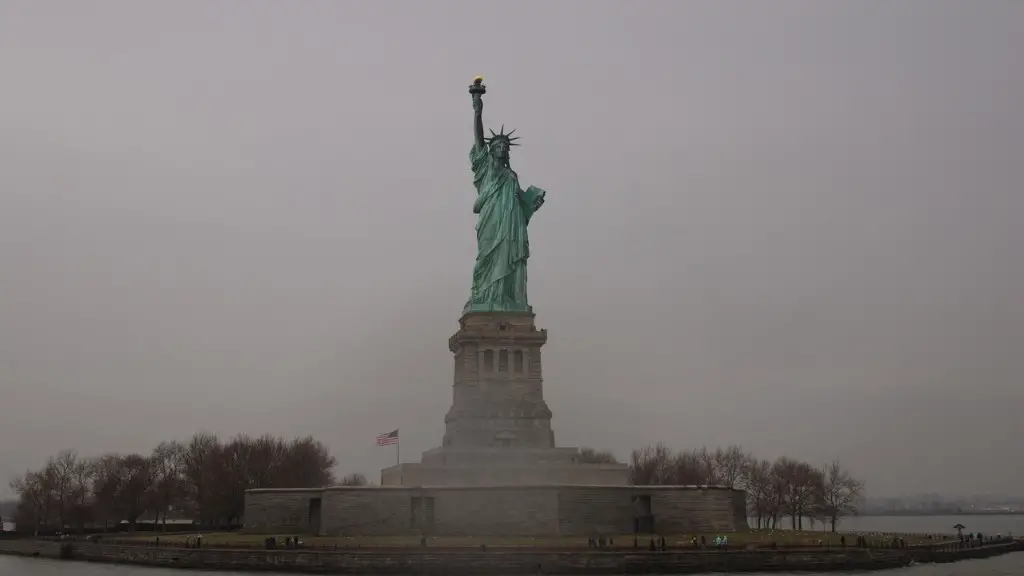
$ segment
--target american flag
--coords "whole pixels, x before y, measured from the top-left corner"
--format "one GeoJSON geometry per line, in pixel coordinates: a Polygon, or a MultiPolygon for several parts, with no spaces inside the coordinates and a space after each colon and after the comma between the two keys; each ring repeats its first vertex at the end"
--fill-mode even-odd
{"type": "Polygon", "coordinates": [[[384,446],[388,445],[397,444],[399,440],[399,430],[397,429],[392,432],[380,435],[376,437],[376,444],[379,446],[384,446]]]}

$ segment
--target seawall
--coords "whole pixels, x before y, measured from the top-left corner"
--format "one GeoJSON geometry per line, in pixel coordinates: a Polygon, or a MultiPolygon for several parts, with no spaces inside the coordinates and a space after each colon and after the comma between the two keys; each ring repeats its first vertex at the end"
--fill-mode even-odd
{"type": "Polygon", "coordinates": [[[0,540],[0,554],[192,569],[350,574],[436,574],[469,573],[493,575],[545,574],[550,575],[647,574],[679,574],[709,572],[753,572],[870,570],[900,567],[911,563],[946,562],[999,555],[1024,549],[1024,540],[967,549],[893,549],[873,550],[851,549],[805,549],[793,550],[624,552],[616,551],[589,551],[555,552],[535,550],[498,550],[490,551],[464,550],[428,551],[417,549],[365,551],[337,551],[193,549],[29,540],[0,540]]]}

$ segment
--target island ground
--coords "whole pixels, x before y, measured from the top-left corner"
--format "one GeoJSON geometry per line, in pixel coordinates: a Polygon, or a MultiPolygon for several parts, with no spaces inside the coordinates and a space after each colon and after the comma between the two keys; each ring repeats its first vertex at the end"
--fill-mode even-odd
{"type": "Polygon", "coordinates": [[[259,536],[211,535],[222,545],[203,544],[201,549],[164,544],[165,538],[184,538],[181,534],[162,536],[159,547],[150,538],[137,536],[129,543],[26,539],[0,539],[0,554],[200,570],[261,571],[351,574],[395,574],[414,573],[433,576],[467,573],[494,576],[510,576],[539,573],[553,576],[579,574],[686,574],[732,572],[845,572],[899,568],[915,563],[941,563],[994,556],[1024,550],[1024,540],[993,541],[984,546],[950,545],[934,539],[923,539],[938,546],[866,549],[817,545],[774,549],[747,549],[730,546],[728,551],[703,551],[670,546],[666,552],[620,548],[616,550],[587,550],[577,540],[553,538],[530,542],[505,540],[506,547],[469,548],[477,544],[488,544],[481,539],[438,539],[433,542],[467,546],[454,548],[409,546],[409,539],[387,541],[364,539],[378,546],[359,549],[337,548],[258,550],[264,544],[259,536]],[[551,547],[569,544],[577,547],[551,547]]]}
{"type": "MultiPolygon", "coordinates": [[[[234,532],[202,533],[202,545],[206,547],[229,548],[244,548],[263,547],[267,536],[275,536],[282,547],[285,537],[297,537],[306,546],[316,548],[412,548],[421,546],[419,536],[324,536],[314,537],[302,534],[281,533],[269,534],[245,534],[234,532]]],[[[730,549],[749,546],[767,546],[774,543],[780,546],[841,546],[844,536],[846,545],[852,547],[856,542],[857,534],[783,530],[750,530],[739,532],[731,532],[665,535],[666,545],[674,549],[690,547],[694,535],[700,541],[701,536],[705,537],[708,547],[712,546],[716,536],[727,536],[730,549]]],[[[552,548],[567,549],[588,547],[588,538],[579,536],[551,537],[538,538],[497,536],[466,537],[427,537],[427,546],[434,548],[478,548],[482,545],[492,548],[552,548]]],[[[122,542],[126,544],[156,543],[158,537],[161,545],[183,545],[196,533],[179,533],[169,534],[147,533],[128,536],[114,535],[104,537],[103,542],[122,542]]],[[[954,540],[953,535],[903,534],[907,546],[932,544],[954,540]]],[[[634,538],[633,534],[611,535],[612,549],[633,548],[634,538]]],[[[871,546],[880,547],[891,541],[894,536],[875,533],[862,533],[871,546]]],[[[637,538],[639,545],[646,548],[652,538],[658,538],[662,535],[641,534],[637,538]]]]}

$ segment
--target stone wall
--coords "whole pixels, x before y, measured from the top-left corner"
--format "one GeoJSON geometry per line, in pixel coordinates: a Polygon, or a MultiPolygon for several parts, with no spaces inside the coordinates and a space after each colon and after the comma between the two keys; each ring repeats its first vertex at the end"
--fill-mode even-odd
{"type": "Polygon", "coordinates": [[[383,486],[399,486],[403,484],[403,476],[405,463],[398,465],[381,469],[381,473],[380,484],[383,486]]]}
{"type": "Polygon", "coordinates": [[[559,490],[559,534],[627,534],[633,532],[634,512],[631,494],[619,489],[612,490],[592,487],[567,487],[559,490]]]}
{"type": "Polygon", "coordinates": [[[413,463],[405,463],[382,470],[382,486],[428,486],[432,487],[451,486],[566,485],[595,485],[624,486],[628,478],[628,466],[616,464],[601,465],[593,464],[584,465],[504,466],[472,466],[432,465],[413,463]]]}
{"type": "Polygon", "coordinates": [[[310,531],[310,500],[314,498],[322,498],[323,489],[289,489],[287,490],[268,490],[263,492],[256,498],[246,497],[243,515],[246,529],[260,533],[277,531],[303,533],[310,531]]]}
{"type": "MultiPolygon", "coordinates": [[[[448,551],[412,550],[352,551],[330,551],[186,549],[163,547],[130,546],[73,542],[71,559],[91,561],[193,569],[355,574],[442,574],[465,573],[495,575],[531,574],[541,572],[548,574],[679,574],[712,572],[845,571],[890,568],[907,565],[911,560],[925,561],[931,552],[924,550],[902,550],[812,549],[792,550],[653,552],[641,550],[614,552],[595,551],[557,552],[538,550],[448,551]]],[[[0,540],[0,554],[60,558],[60,543],[24,540],[0,540]]],[[[997,555],[1022,550],[1021,542],[950,553],[948,561],[997,555]]]]}
{"type": "Polygon", "coordinates": [[[554,487],[530,488],[523,487],[497,490],[482,488],[424,492],[425,496],[435,498],[435,519],[430,534],[470,535],[533,534],[540,535],[558,533],[558,489],[554,487]]]}
{"type": "MultiPolygon", "coordinates": [[[[402,487],[396,488],[352,487],[323,490],[322,513],[319,535],[396,535],[425,533],[443,535],[554,534],[558,532],[558,488],[512,488],[495,490],[488,488],[467,488],[456,490],[438,490],[402,487]]],[[[256,510],[260,513],[253,522],[245,517],[245,530],[254,533],[305,531],[309,526],[308,518],[299,524],[302,529],[289,529],[268,524],[266,519],[274,517],[289,519],[292,527],[298,506],[308,511],[308,499],[290,498],[278,491],[247,495],[247,510],[256,510]]]]}
{"type": "MultiPolygon", "coordinates": [[[[414,532],[410,524],[412,490],[404,488],[351,487],[325,489],[320,534],[325,535],[370,535],[409,534],[414,532]]],[[[249,525],[247,520],[244,528],[249,531],[249,525]]]]}
{"type": "Polygon", "coordinates": [[[745,492],[720,488],[663,489],[653,487],[645,492],[651,496],[656,531],[671,534],[747,530],[745,492]]]}
{"type": "Polygon", "coordinates": [[[677,534],[699,532],[734,532],[748,529],[745,511],[745,495],[743,491],[724,488],[705,488],[672,486],[578,487],[560,487],[559,507],[560,531],[564,534],[587,534],[597,532],[624,534],[633,532],[635,519],[644,514],[636,499],[643,497],[650,498],[650,513],[653,518],[653,531],[662,534],[677,534]]]}
{"type": "Polygon", "coordinates": [[[735,531],[747,529],[743,492],[724,488],[548,485],[544,486],[382,487],[333,487],[320,490],[253,490],[246,493],[245,530],[252,533],[311,532],[310,498],[322,498],[318,533],[328,535],[380,535],[395,534],[470,535],[588,535],[596,533],[623,534],[633,533],[638,516],[653,516],[653,530],[659,533],[672,534],[699,531],[735,531]]]}

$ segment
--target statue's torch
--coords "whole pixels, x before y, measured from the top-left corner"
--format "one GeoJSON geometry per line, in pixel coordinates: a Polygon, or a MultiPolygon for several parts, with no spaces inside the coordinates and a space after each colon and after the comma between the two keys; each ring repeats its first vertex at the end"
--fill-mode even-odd
{"type": "Polygon", "coordinates": [[[475,97],[478,95],[482,95],[486,93],[486,87],[483,83],[483,76],[476,76],[473,81],[473,84],[469,86],[469,93],[475,97]]]}

